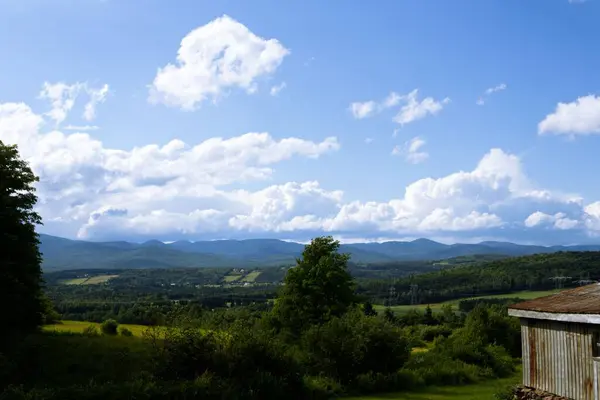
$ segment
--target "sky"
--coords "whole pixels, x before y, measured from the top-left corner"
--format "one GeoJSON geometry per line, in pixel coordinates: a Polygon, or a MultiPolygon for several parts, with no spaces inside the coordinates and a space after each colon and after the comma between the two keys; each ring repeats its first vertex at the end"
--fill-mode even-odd
{"type": "Polygon", "coordinates": [[[343,241],[410,240],[423,237],[447,243],[495,240],[541,244],[600,243],[600,72],[599,34],[600,0],[383,0],[376,2],[241,0],[0,0],[0,141],[15,145],[39,177],[37,210],[45,221],[39,232],[87,240],[192,240],[270,238],[303,241],[319,235],[331,235],[343,241]]]}

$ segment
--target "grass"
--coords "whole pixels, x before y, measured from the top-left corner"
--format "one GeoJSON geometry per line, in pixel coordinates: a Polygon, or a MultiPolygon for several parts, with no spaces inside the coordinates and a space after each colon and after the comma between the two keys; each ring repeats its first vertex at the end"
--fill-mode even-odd
{"type": "Polygon", "coordinates": [[[70,285],[85,285],[100,284],[108,282],[111,279],[118,277],[118,275],[98,275],[98,276],[79,278],[72,279],[64,281],[63,284],[70,285]]]}
{"type": "MultiPolygon", "coordinates": [[[[547,291],[526,291],[504,294],[480,296],[468,297],[452,300],[446,302],[430,304],[429,305],[433,312],[437,312],[441,311],[442,306],[448,304],[455,308],[461,300],[495,298],[520,298],[524,300],[528,300],[550,295],[557,293],[556,289],[547,291]]],[[[404,314],[415,309],[419,311],[423,311],[427,308],[428,304],[422,304],[418,305],[401,305],[389,307],[397,314],[404,314]]],[[[374,305],[375,310],[382,311],[386,308],[382,305],[374,305]]]]}
{"type": "Polygon", "coordinates": [[[242,282],[245,282],[254,283],[255,281],[261,273],[261,271],[253,271],[249,273],[242,279],[242,282]]]}
{"type": "MultiPolygon", "coordinates": [[[[100,333],[101,328],[101,324],[92,322],[80,321],[63,321],[59,324],[47,325],[43,327],[43,331],[54,332],[59,332],[82,333],[87,327],[91,326],[95,326],[100,333]]],[[[128,329],[132,332],[133,336],[142,337],[144,332],[149,328],[148,326],[128,324],[120,324],[119,327],[124,327],[128,329]]]]}
{"type": "Polygon", "coordinates": [[[223,277],[225,283],[231,283],[239,280],[243,276],[240,274],[230,274],[223,277]]]}
{"type": "Polygon", "coordinates": [[[508,378],[493,380],[488,380],[473,384],[461,386],[426,387],[423,390],[412,392],[384,394],[369,396],[348,398],[348,400],[445,400],[493,400],[495,393],[509,385],[515,385],[520,383],[521,374],[519,369],[516,374],[508,378]]]}

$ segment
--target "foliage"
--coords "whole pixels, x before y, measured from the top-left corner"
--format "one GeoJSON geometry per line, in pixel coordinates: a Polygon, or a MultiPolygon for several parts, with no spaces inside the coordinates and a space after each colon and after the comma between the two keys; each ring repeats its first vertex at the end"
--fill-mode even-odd
{"type": "MultiPolygon", "coordinates": [[[[572,280],[565,283],[566,287],[578,285],[577,281],[582,278],[600,280],[600,251],[583,251],[579,252],[566,252],[546,253],[503,259],[480,264],[461,266],[450,266],[437,271],[398,279],[394,285],[397,295],[396,304],[411,304],[412,295],[411,286],[416,284],[420,289],[418,293],[418,298],[421,303],[436,303],[456,299],[487,295],[510,293],[521,291],[540,290],[549,290],[555,288],[555,282],[549,278],[559,275],[572,276],[572,280]]],[[[362,290],[373,298],[386,298],[389,288],[389,282],[364,282],[362,290]]]]}
{"type": "Polygon", "coordinates": [[[133,335],[132,331],[125,327],[119,327],[119,331],[120,335],[125,337],[129,337],[133,336],[133,335]]]}
{"type": "Polygon", "coordinates": [[[118,333],[118,323],[114,320],[111,319],[104,321],[101,326],[101,330],[103,334],[108,335],[117,335],[118,333]]]}
{"type": "MultiPolygon", "coordinates": [[[[37,201],[34,185],[38,180],[26,162],[20,158],[16,146],[4,145],[0,140],[0,241],[3,245],[2,256],[0,263],[0,310],[4,328],[0,332],[0,338],[8,336],[14,337],[33,331],[42,324],[45,309],[42,296],[41,259],[38,236],[35,230],[37,224],[41,224],[41,217],[33,210],[37,201]]],[[[3,339],[0,345],[7,343],[3,339]]]]}
{"type": "Polygon", "coordinates": [[[289,270],[285,278],[283,287],[273,310],[273,314],[279,327],[289,330],[292,334],[297,335],[307,326],[323,324],[331,318],[343,315],[357,300],[354,281],[347,268],[349,255],[338,253],[340,244],[331,237],[319,237],[312,240],[310,244],[306,246],[302,254],[302,258],[297,260],[297,265],[289,270]]]}
{"type": "Polygon", "coordinates": [[[86,336],[96,336],[100,335],[100,333],[97,327],[93,325],[90,325],[84,329],[82,333],[86,336]]]}
{"type": "Polygon", "coordinates": [[[388,374],[397,372],[408,358],[409,354],[408,342],[397,328],[382,319],[364,316],[360,311],[355,310],[343,316],[333,318],[322,326],[316,325],[309,329],[302,337],[302,345],[308,365],[313,374],[322,373],[346,383],[350,382],[358,375],[369,373],[375,373],[388,374]]]}

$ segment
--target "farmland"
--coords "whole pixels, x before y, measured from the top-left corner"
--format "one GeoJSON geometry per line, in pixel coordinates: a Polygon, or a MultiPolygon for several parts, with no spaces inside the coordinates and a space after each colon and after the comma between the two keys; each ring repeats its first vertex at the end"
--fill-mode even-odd
{"type": "Polygon", "coordinates": [[[83,277],[66,280],[61,283],[68,285],[91,285],[102,284],[107,282],[112,279],[116,278],[120,275],[109,275],[108,274],[104,275],[88,276],[83,277]]]}
{"type": "MultiPolygon", "coordinates": [[[[92,322],[80,321],[61,321],[61,323],[43,326],[43,331],[55,332],[83,333],[86,328],[93,326],[100,331],[101,324],[92,322]]],[[[133,336],[139,337],[143,336],[144,332],[150,328],[148,326],[129,324],[122,324],[118,326],[120,327],[127,328],[132,332],[133,336]]]]}
{"type": "MultiPolygon", "coordinates": [[[[554,294],[558,291],[554,290],[548,290],[546,291],[524,291],[505,294],[470,297],[461,298],[440,303],[412,305],[402,305],[392,306],[389,308],[397,314],[404,314],[412,310],[424,311],[428,306],[435,312],[439,312],[445,304],[456,308],[459,302],[463,300],[476,299],[514,298],[519,298],[525,300],[533,299],[554,294]]],[[[374,305],[375,310],[379,311],[383,311],[386,307],[382,305],[374,305]]]]}

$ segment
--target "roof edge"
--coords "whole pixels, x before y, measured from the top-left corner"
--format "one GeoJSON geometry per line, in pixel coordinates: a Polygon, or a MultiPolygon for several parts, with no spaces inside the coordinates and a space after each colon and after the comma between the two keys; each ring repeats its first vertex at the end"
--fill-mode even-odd
{"type": "Polygon", "coordinates": [[[534,311],[526,310],[514,309],[508,308],[508,315],[521,318],[548,320],[564,322],[584,323],[591,324],[600,324],[600,314],[591,314],[569,313],[554,313],[534,311]]]}

